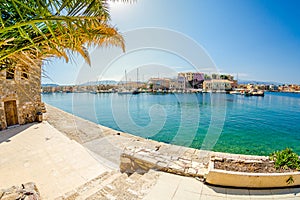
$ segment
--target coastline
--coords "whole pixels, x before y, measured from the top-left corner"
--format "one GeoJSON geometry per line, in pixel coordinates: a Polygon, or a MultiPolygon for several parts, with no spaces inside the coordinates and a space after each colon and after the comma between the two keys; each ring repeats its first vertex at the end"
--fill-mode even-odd
{"type": "Polygon", "coordinates": [[[264,156],[239,154],[235,154],[220,152],[216,152],[204,150],[164,143],[149,139],[147,139],[127,133],[115,130],[84,119],[47,104],[46,103],[47,112],[45,116],[46,120],[54,127],[71,139],[72,139],[79,143],[92,152],[99,160],[108,161],[109,167],[113,166],[114,169],[118,169],[120,164],[120,155],[127,149],[134,149],[141,148],[153,150],[159,153],[175,157],[185,157],[201,163],[208,163],[211,156],[222,157],[228,157],[238,159],[262,159],[267,158],[264,156]]]}
{"type": "Polygon", "coordinates": [[[175,156],[199,157],[202,162],[208,162],[209,154],[214,152],[199,150],[187,147],[174,145],[147,139],[112,129],[95,123],[84,119],[61,110],[46,103],[47,111],[45,117],[48,122],[54,127],[71,139],[72,139],[79,143],[97,155],[99,159],[107,160],[114,165],[114,168],[119,167],[119,161],[121,153],[127,148],[144,148],[152,150],[156,150],[159,145],[158,152],[175,156]]]}
{"type": "Polygon", "coordinates": [[[204,95],[195,96],[199,103],[194,103],[186,109],[183,109],[189,99],[195,99],[184,95],[177,97],[173,95],[152,95],[142,94],[134,96],[115,95],[107,94],[103,95],[85,94],[70,94],[44,95],[43,100],[51,105],[55,106],[65,111],[82,117],[95,123],[110,127],[116,130],[121,131],[119,127],[134,135],[152,139],[156,141],[165,142],[169,144],[181,145],[198,149],[202,147],[203,140],[208,131],[210,123],[214,123],[211,118],[215,110],[222,110],[222,113],[213,115],[219,120],[224,120],[224,126],[220,125],[220,129],[222,134],[218,141],[211,150],[217,152],[224,152],[236,154],[259,155],[266,156],[275,151],[288,146],[292,148],[298,153],[300,153],[300,148],[297,141],[300,125],[292,121],[300,119],[300,114],[291,109],[297,109],[299,98],[292,95],[271,94],[267,94],[264,98],[256,97],[247,98],[240,95],[221,95],[227,107],[218,106],[212,107],[211,100],[213,97],[208,94],[204,95]],[[159,104],[160,100],[165,102],[161,108],[165,110],[165,114],[152,110],[151,117],[149,112],[152,105],[159,104]],[[130,98],[132,105],[119,111],[114,106],[124,106],[130,98]],[[200,113],[200,117],[195,120],[193,116],[198,112],[200,113]],[[154,121],[149,120],[152,116],[159,120],[154,121]],[[189,124],[193,124],[193,131],[189,128],[189,124]],[[162,115],[166,116],[162,121],[159,117],[162,115]],[[184,110],[188,117],[181,115],[184,110]],[[119,104],[112,105],[112,101],[119,104]],[[157,127],[153,124],[160,124],[157,127]],[[182,129],[178,129],[181,125],[182,129]],[[124,109],[129,109],[128,112],[124,109]],[[199,110],[197,106],[199,104],[199,110]]]}
{"type": "Polygon", "coordinates": [[[118,131],[93,123],[46,104],[48,112],[45,116],[45,122],[25,125],[10,129],[2,133],[0,145],[1,149],[0,155],[4,158],[1,162],[0,180],[6,180],[0,186],[6,188],[14,185],[32,181],[36,182],[43,199],[78,199],[85,199],[91,195],[96,199],[101,197],[103,189],[109,190],[113,185],[116,189],[105,195],[114,196],[121,200],[125,194],[131,195],[128,199],[175,199],[189,198],[193,199],[206,198],[210,199],[217,198],[221,199],[249,197],[253,198],[266,196],[276,199],[282,199],[282,195],[293,197],[300,195],[299,190],[287,189],[260,190],[236,189],[217,187],[204,184],[194,178],[181,176],[162,172],[150,171],[144,175],[139,175],[135,173],[129,177],[119,171],[119,157],[123,150],[129,147],[155,149],[160,145],[158,152],[162,154],[167,154],[173,157],[185,156],[203,162],[208,161],[210,155],[221,156],[233,156],[237,158],[261,158],[261,156],[253,156],[234,154],[211,152],[173,145],[149,140],[118,131]],[[137,198],[132,198],[137,192],[141,196],[137,198]],[[127,186],[129,182],[132,186],[127,186]],[[130,192],[135,188],[132,194],[130,192]],[[146,182],[146,190],[144,187],[146,182]]]}

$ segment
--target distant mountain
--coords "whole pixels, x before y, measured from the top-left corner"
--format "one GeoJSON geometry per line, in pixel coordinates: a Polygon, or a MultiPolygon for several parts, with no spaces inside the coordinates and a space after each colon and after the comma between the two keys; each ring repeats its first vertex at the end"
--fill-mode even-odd
{"type": "Polygon", "coordinates": [[[270,81],[264,81],[248,80],[240,80],[239,79],[238,84],[253,84],[262,85],[260,84],[269,85],[283,85],[283,83],[276,82],[270,81]]]}
{"type": "Polygon", "coordinates": [[[57,84],[41,84],[42,87],[56,87],[60,85],[57,84]]]}
{"type": "Polygon", "coordinates": [[[96,85],[117,85],[118,82],[113,80],[102,80],[100,81],[90,81],[79,85],[83,86],[96,85]]]}

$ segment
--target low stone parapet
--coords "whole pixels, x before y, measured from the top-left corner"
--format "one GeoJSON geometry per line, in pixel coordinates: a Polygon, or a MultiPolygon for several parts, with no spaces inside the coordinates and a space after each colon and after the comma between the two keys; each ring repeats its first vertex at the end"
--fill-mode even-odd
{"type": "Polygon", "coordinates": [[[138,148],[128,148],[121,154],[120,163],[120,168],[121,172],[131,174],[135,172],[142,174],[147,172],[151,169],[159,171],[162,171],[171,173],[185,176],[196,177],[202,178],[204,174],[205,174],[207,170],[207,166],[203,163],[195,161],[191,158],[186,157],[182,156],[176,156],[172,155],[164,154],[152,149],[138,148]]]}

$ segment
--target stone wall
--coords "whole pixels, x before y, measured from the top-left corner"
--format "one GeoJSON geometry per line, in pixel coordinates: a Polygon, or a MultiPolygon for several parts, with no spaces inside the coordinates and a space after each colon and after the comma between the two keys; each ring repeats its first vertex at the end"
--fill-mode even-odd
{"type": "Polygon", "coordinates": [[[18,124],[23,124],[30,123],[36,121],[36,115],[39,110],[40,112],[41,100],[41,96],[40,92],[41,88],[41,67],[27,67],[26,71],[23,71],[24,67],[16,66],[15,68],[14,79],[6,79],[6,70],[0,71],[0,86],[1,84],[0,91],[0,130],[7,128],[7,122],[5,114],[4,102],[9,101],[16,101],[17,112],[18,120],[18,124]]]}
{"type": "Polygon", "coordinates": [[[2,103],[2,102],[0,102],[0,130],[3,130],[6,126],[5,120],[6,122],[4,109],[2,103]]]}

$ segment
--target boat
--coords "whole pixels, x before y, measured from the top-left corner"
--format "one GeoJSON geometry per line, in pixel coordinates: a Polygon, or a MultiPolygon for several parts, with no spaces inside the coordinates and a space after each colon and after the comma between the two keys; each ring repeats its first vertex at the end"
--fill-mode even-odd
{"type": "Polygon", "coordinates": [[[137,89],[136,89],[132,91],[132,94],[139,94],[141,92],[137,89]]]}
{"type": "Polygon", "coordinates": [[[230,91],[229,94],[231,94],[240,95],[241,93],[241,92],[234,90],[235,91],[230,91]]]}
{"type": "MultiPolygon", "coordinates": [[[[132,90],[128,90],[126,87],[127,83],[127,74],[125,69],[125,87],[122,88],[118,90],[118,94],[133,94],[135,95],[140,93],[139,89],[137,88],[132,90]]],[[[137,70],[137,81],[138,79],[138,68],[137,70]]],[[[138,85],[138,80],[137,82],[137,87],[138,85]]]]}
{"type": "Polygon", "coordinates": [[[264,94],[264,91],[262,90],[258,90],[254,89],[256,90],[245,91],[245,96],[262,96],[263,98],[264,94]]]}
{"type": "Polygon", "coordinates": [[[260,90],[258,91],[256,91],[252,92],[252,96],[264,96],[264,91],[260,90]]]}
{"type": "Polygon", "coordinates": [[[122,87],[124,88],[119,89],[117,93],[120,94],[132,94],[132,91],[131,91],[126,88],[127,82],[127,73],[125,69],[125,86],[122,87]]]}
{"type": "Polygon", "coordinates": [[[140,93],[138,86],[138,82],[139,74],[138,67],[137,70],[137,79],[136,86],[137,88],[132,91],[132,94],[136,94],[135,95],[140,93]]]}
{"type": "Polygon", "coordinates": [[[138,67],[137,70],[137,75],[136,88],[132,90],[131,89],[131,94],[136,95],[136,94],[140,94],[140,91],[138,87],[138,78],[139,76],[138,71],[138,67]]]}
{"type": "Polygon", "coordinates": [[[133,94],[133,92],[131,91],[125,90],[121,90],[123,91],[118,91],[118,94],[122,95],[123,94],[133,94]]]}

